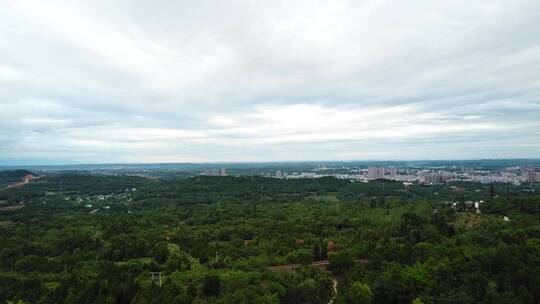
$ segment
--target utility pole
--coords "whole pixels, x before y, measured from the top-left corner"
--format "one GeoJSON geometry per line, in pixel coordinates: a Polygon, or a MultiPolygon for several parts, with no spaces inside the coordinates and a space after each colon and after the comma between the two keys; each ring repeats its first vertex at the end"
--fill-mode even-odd
{"type": "Polygon", "coordinates": [[[150,272],[151,276],[151,280],[154,281],[156,280],[156,276],[159,282],[159,287],[163,286],[162,285],[162,272],[150,272]]]}
{"type": "Polygon", "coordinates": [[[540,218],[538,216],[538,199],[535,203],[535,208],[534,208],[536,212],[536,222],[537,220],[537,223],[540,218]]]}
{"type": "Polygon", "coordinates": [[[262,201],[262,184],[263,183],[259,182],[259,203],[263,202],[262,201]]]}

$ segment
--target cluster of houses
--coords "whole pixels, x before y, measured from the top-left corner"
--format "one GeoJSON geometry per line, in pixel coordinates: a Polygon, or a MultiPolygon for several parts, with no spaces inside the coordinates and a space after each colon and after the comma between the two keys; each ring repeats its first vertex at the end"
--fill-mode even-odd
{"type": "Polygon", "coordinates": [[[461,202],[452,202],[448,201],[444,203],[450,206],[454,209],[459,209],[464,207],[469,210],[473,210],[476,214],[481,214],[480,206],[485,202],[482,200],[478,201],[474,201],[468,200],[469,201],[461,202]]]}

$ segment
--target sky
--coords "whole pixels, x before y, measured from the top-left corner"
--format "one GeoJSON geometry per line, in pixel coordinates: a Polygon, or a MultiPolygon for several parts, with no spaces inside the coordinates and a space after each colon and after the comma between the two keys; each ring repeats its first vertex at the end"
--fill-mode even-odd
{"type": "Polygon", "coordinates": [[[540,0],[442,1],[278,1],[183,1],[179,0],[135,1],[98,0],[84,1],[0,0],[0,165],[23,165],[85,163],[236,162],[308,160],[397,160],[420,159],[540,158],[540,0]]]}

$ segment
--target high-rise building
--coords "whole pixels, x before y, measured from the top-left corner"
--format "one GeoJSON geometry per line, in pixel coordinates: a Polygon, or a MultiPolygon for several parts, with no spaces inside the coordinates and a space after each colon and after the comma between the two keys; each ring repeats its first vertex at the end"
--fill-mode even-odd
{"type": "MultiPolygon", "coordinates": [[[[210,168],[212,169],[206,169],[203,174],[203,175],[210,176],[216,176],[220,175],[218,169],[214,168],[210,168]]],[[[223,172],[223,168],[222,171],[220,172],[223,172]]]]}
{"type": "Polygon", "coordinates": [[[227,175],[226,168],[221,168],[220,176],[221,175],[222,176],[226,176],[227,175]]]}
{"type": "Polygon", "coordinates": [[[535,168],[526,168],[524,171],[525,182],[526,181],[532,183],[536,181],[536,173],[534,169],[535,168]]]}
{"type": "Polygon", "coordinates": [[[385,169],[384,167],[381,167],[377,168],[377,177],[379,178],[383,178],[385,174],[385,169]]]}
{"type": "Polygon", "coordinates": [[[423,182],[426,184],[437,184],[442,182],[442,176],[440,172],[425,172],[423,175],[423,182]]]}
{"type": "Polygon", "coordinates": [[[368,177],[371,178],[384,178],[385,172],[385,168],[383,167],[368,167],[368,177]]]}
{"type": "Polygon", "coordinates": [[[377,178],[377,168],[375,167],[368,167],[368,177],[371,178],[377,178]]]}
{"type": "Polygon", "coordinates": [[[388,169],[390,177],[395,178],[397,175],[397,169],[393,167],[391,167],[388,169]]]}

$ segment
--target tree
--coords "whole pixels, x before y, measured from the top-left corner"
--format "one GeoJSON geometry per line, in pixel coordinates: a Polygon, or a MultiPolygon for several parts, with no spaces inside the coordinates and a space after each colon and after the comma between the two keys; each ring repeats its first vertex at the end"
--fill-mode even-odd
{"type": "Polygon", "coordinates": [[[354,260],[352,256],[346,252],[334,252],[329,254],[328,258],[329,262],[329,266],[328,268],[332,273],[337,274],[342,274],[346,272],[353,267],[354,263],[354,260]]]}
{"type": "Polygon", "coordinates": [[[217,296],[220,294],[221,282],[219,276],[215,275],[207,275],[204,277],[203,286],[203,294],[208,297],[213,296],[217,296]]]}
{"type": "Polygon", "coordinates": [[[164,265],[165,270],[169,272],[179,271],[183,271],[191,269],[191,264],[187,256],[183,253],[174,252],[172,253],[171,253],[164,265]]]}
{"type": "Polygon", "coordinates": [[[349,301],[350,303],[359,304],[368,304],[372,303],[373,294],[369,286],[366,284],[356,281],[357,282],[353,282],[349,288],[349,301]]]}
{"type": "Polygon", "coordinates": [[[317,242],[313,249],[313,256],[315,259],[316,260],[320,260],[327,259],[327,245],[321,240],[317,242]]]}
{"type": "Polygon", "coordinates": [[[494,198],[496,194],[495,193],[494,185],[492,183],[490,186],[490,197],[493,198],[494,198]]]}
{"type": "Polygon", "coordinates": [[[304,265],[310,265],[313,260],[312,251],[307,249],[302,248],[288,254],[287,256],[287,260],[293,263],[298,263],[304,265]]]}
{"type": "Polygon", "coordinates": [[[412,304],[423,304],[422,300],[419,298],[415,298],[412,302],[412,304]]]}
{"type": "Polygon", "coordinates": [[[310,268],[303,268],[297,272],[290,274],[286,274],[287,280],[286,289],[282,296],[281,295],[280,303],[289,304],[301,303],[324,304],[328,303],[332,295],[331,277],[328,272],[322,271],[318,269],[310,268]]]}
{"type": "Polygon", "coordinates": [[[167,259],[170,253],[167,246],[167,243],[163,242],[159,243],[153,248],[152,253],[154,257],[154,258],[159,264],[163,264],[167,259]]]}

